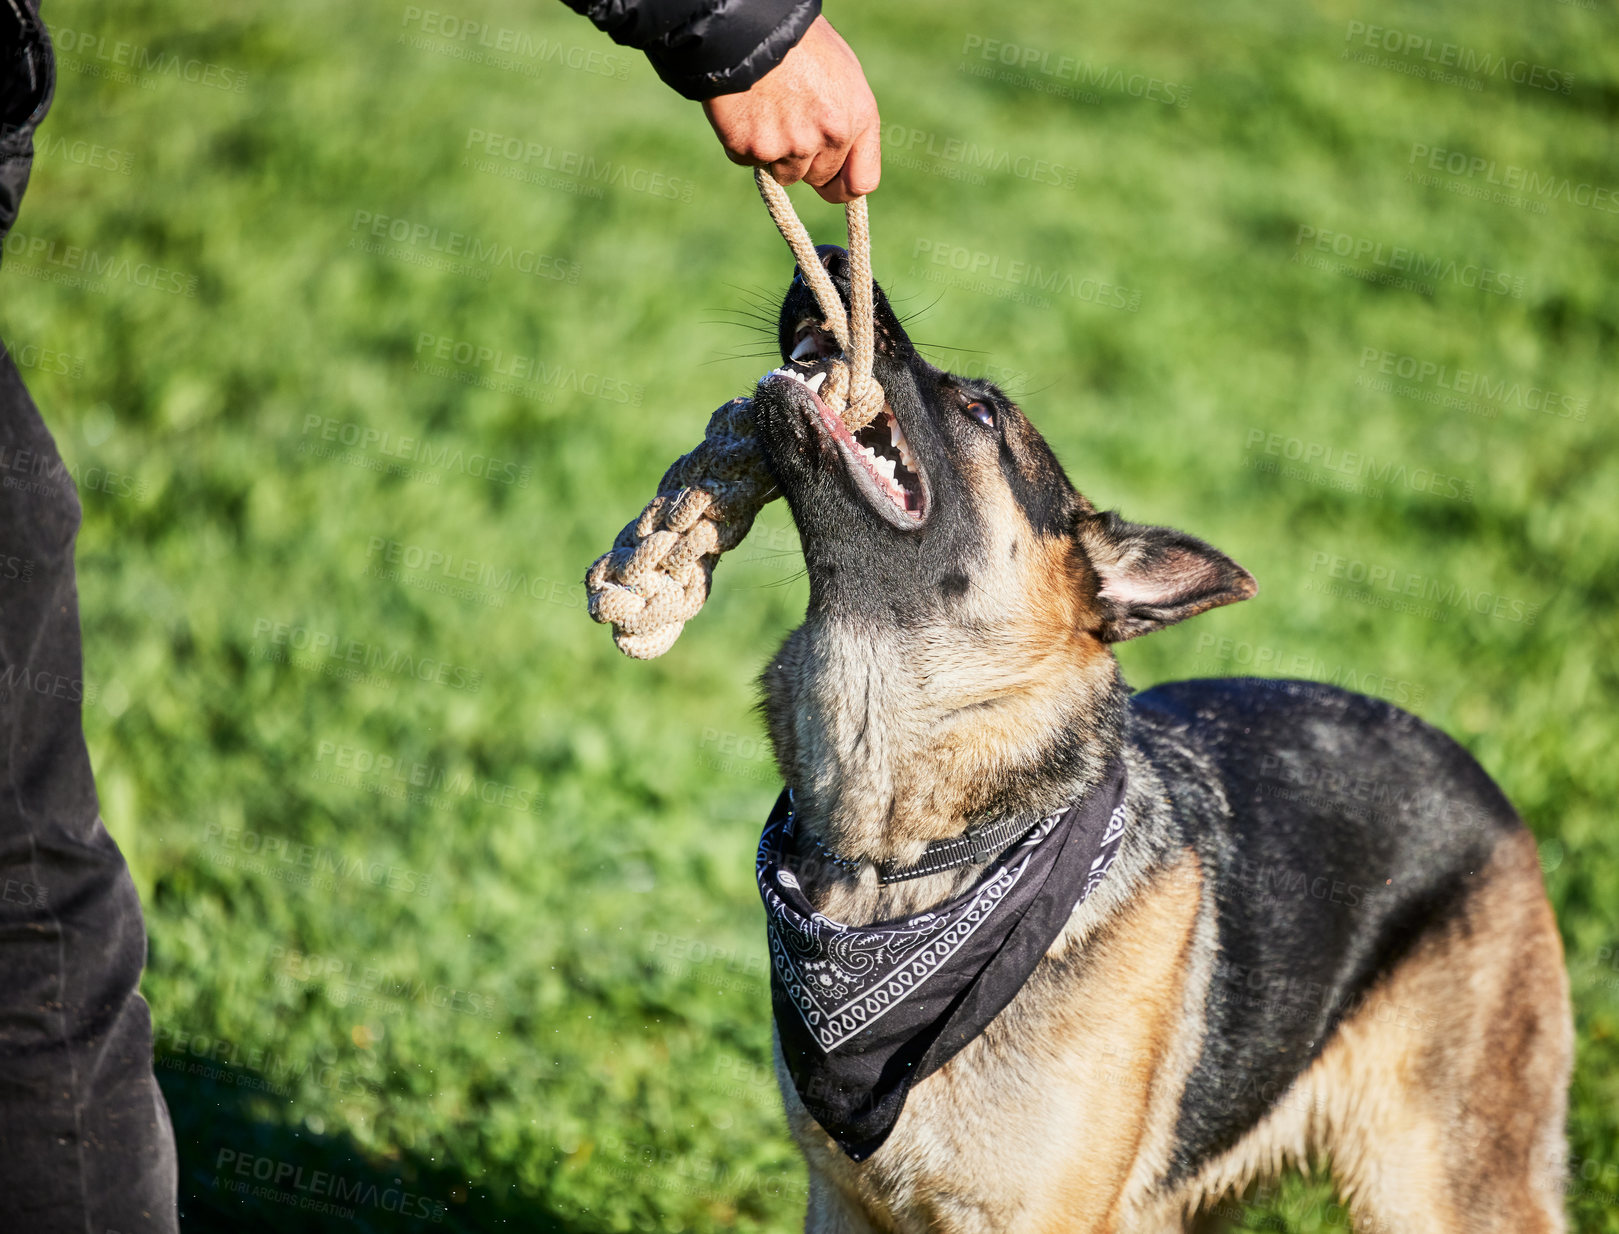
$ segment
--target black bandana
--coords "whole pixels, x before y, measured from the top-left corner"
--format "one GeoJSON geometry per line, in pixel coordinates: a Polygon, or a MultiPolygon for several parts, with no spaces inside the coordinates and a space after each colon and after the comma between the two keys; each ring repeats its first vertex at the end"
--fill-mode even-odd
{"type": "Polygon", "coordinates": [[[765,826],[757,856],[757,880],[766,910],[774,1016],[786,1065],[806,1108],[852,1160],[863,1161],[880,1147],[897,1121],[911,1085],[938,1069],[977,1036],[1014,997],[1066,924],[1074,908],[1099,885],[1117,853],[1124,826],[1125,766],[1116,760],[1092,794],[1039,821],[963,895],[916,916],[864,926],[847,926],[814,911],[790,869],[794,822],[790,794],[783,792],[765,826]]]}

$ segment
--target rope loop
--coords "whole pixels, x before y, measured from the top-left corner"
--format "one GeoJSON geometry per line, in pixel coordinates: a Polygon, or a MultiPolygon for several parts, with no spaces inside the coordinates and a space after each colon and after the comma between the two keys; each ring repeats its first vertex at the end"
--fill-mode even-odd
{"type": "MultiPolygon", "coordinates": [[[[620,532],[611,551],[596,560],[585,579],[591,618],[612,625],[615,644],[625,655],[645,660],[664,654],[706,600],[718,557],[741,542],[761,508],[778,492],[756,440],[750,400],[737,397],[713,412],[702,442],[668,468],[651,503],[620,532]]],[[[763,168],[755,168],[755,183],[843,354],[835,360],[818,396],[854,432],[870,423],[883,408],[883,394],[872,373],[874,358],[874,304],[868,211],[863,196],[846,204],[851,301],[847,311],[784,187],[763,168]]]]}
{"type": "MultiPolygon", "coordinates": [[[[833,385],[834,398],[846,388],[847,394],[834,403],[823,386],[822,400],[845,421],[851,432],[870,424],[882,407],[882,393],[871,375],[874,359],[874,294],[870,260],[870,234],[866,198],[856,198],[845,206],[851,290],[848,314],[808,233],[791,204],[786,189],[763,168],[755,168],[755,184],[794,258],[845,358],[834,365],[847,371],[847,382],[833,385]]],[[[832,386],[836,372],[827,381],[832,386]]]]}

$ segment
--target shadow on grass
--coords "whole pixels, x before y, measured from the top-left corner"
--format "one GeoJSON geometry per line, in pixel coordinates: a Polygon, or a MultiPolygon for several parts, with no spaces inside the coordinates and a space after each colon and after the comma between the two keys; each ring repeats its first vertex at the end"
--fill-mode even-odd
{"type": "Polygon", "coordinates": [[[405,1154],[396,1159],[378,1159],[346,1135],[324,1136],[276,1121],[269,1109],[288,1098],[258,1072],[176,1054],[159,1054],[154,1068],[171,1113],[178,1148],[180,1227],[189,1234],[251,1234],[297,1230],[300,1234],[445,1232],[534,1231],[544,1234],[584,1234],[589,1227],[566,1223],[530,1199],[468,1184],[466,1173],[452,1164],[405,1154]]]}

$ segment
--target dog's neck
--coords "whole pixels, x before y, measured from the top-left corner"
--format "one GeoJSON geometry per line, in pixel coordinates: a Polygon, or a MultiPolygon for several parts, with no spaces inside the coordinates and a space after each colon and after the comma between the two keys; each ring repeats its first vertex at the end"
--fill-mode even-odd
{"type": "Polygon", "coordinates": [[[998,645],[993,636],[968,647],[915,630],[883,630],[815,617],[794,633],[764,674],[765,708],[782,775],[794,792],[801,852],[819,848],[862,863],[853,869],[828,862],[816,866],[804,886],[818,909],[852,922],[930,907],[976,877],[976,867],[885,886],[877,884],[875,864],[907,865],[919,859],[928,844],[1011,814],[1036,820],[1094,788],[1120,740],[1125,691],[1111,656],[1051,639],[1033,647],[998,645]]]}

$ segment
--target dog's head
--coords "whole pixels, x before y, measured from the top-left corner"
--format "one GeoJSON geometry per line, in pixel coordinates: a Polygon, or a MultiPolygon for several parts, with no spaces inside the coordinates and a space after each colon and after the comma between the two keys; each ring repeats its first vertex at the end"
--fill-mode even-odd
{"type": "MultiPolygon", "coordinates": [[[[1098,512],[1071,484],[1046,442],[1017,406],[992,384],[945,373],[920,357],[880,290],[876,294],[876,379],[886,396],[883,411],[870,426],[851,436],[815,393],[835,347],[808,286],[796,276],[778,317],[782,367],[760,381],[753,410],[764,452],[799,528],[810,584],[809,618],[765,675],[767,708],[784,775],[803,792],[832,773],[820,763],[828,740],[846,762],[851,753],[837,737],[820,731],[839,707],[844,725],[881,724],[888,748],[951,753],[964,772],[992,762],[991,746],[1016,747],[1015,762],[1037,759],[1048,744],[1075,736],[1076,712],[1094,711],[1118,684],[1110,645],[1255,594],[1255,580],[1231,559],[1191,536],[1098,512]]],[[[847,301],[846,255],[828,246],[821,256],[847,301]]]]}
{"type": "MultiPolygon", "coordinates": [[[[1122,641],[1256,593],[1254,579],[1229,558],[1193,537],[1166,528],[1136,525],[1097,511],[1075,490],[1039,431],[995,385],[938,370],[919,355],[878,288],[875,377],[886,396],[883,410],[872,424],[852,436],[815,393],[835,348],[808,287],[795,277],[778,318],[783,365],[760,383],[753,405],[764,450],[800,531],[812,590],[811,608],[901,627],[954,627],[981,635],[1019,620],[1037,620],[1048,637],[1085,636],[1100,644],[1122,641]]],[[[846,296],[846,257],[828,246],[822,257],[846,296]]]]}

